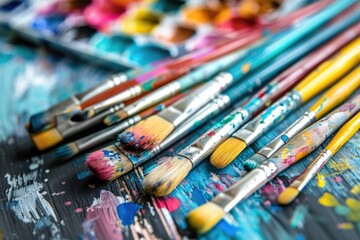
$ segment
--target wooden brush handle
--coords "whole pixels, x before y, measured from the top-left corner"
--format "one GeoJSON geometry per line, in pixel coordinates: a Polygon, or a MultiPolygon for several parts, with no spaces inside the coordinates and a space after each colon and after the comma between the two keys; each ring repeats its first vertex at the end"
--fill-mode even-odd
{"type": "Polygon", "coordinates": [[[330,59],[322,64],[295,87],[302,97],[302,101],[305,102],[312,98],[318,93],[332,84],[355,66],[360,60],[360,36],[353,41],[349,44],[340,50],[340,52],[330,59]]]}
{"type": "Polygon", "coordinates": [[[298,134],[293,138],[283,147],[276,152],[269,160],[271,162],[275,164],[277,168],[277,173],[285,169],[297,161],[301,159],[306,156],[319,146],[324,140],[341,126],[351,117],[359,111],[360,107],[360,95],[358,95],[353,98],[320,120],[304,130],[298,134]]]}
{"type": "Polygon", "coordinates": [[[360,112],[359,112],[351,119],[340,129],[336,135],[331,141],[326,148],[326,149],[330,150],[333,155],[354,135],[360,128],[360,112]]]}
{"type": "Polygon", "coordinates": [[[311,112],[315,113],[316,120],[320,118],[327,113],[347,99],[360,85],[360,67],[358,67],[345,77],[332,87],[319,99],[317,101],[310,109],[311,112]]]}

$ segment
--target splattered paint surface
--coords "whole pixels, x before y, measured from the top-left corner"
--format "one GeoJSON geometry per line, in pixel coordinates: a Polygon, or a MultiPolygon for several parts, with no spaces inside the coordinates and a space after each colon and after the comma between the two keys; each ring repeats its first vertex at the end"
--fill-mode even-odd
{"type": "MultiPolygon", "coordinates": [[[[141,183],[144,175],[161,162],[161,158],[170,156],[187,145],[226,114],[212,119],[209,123],[176,144],[137,170],[108,184],[97,181],[90,175],[84,165],[84,154],[62,165],[51,160],[51,151],[40,154],[34,151],[23,127],[30,114],[43,110],[52,104],[65,98],[72,92],[80,91],[94,84],[111,73],[107,70],[83,64],[76,60],[57,55],[28,45],[9,43],[0,37],[0,170],[1,201],[0,210],[0,235],[10,239],[61,239],[90,238],[95,235],[100,236],[109,236],[98,232],[95,219],[102,215],[109,223],[105,229],[110,229],[113,234],[124,239],[178,238],[183,235],[192,238],[197,236],[187,226],[185,217],[189,211],[209,200],[219,192],[227,188],[246,173],[241,163],[253,154],[298,118],[314,101],[291,114],[289,118],[241,153],[233,163],[221,170],[214,169],[206,160],[191,172],[184,182],[169,197],[156,199],[143,195],[141,183]]],[[[240,239],[329,239],[360,239],[360,144],[360,132],[341,149],[309,184],[294,203],[287,207],[280,207],[274,201],[279,193],[289,184],[322,149],[329,142],[326,141],[308,157],[292,166],[248,199],[240,204],[211,231],[205,235],[197,237],[205,239],[227,238],[240,239]]]]}

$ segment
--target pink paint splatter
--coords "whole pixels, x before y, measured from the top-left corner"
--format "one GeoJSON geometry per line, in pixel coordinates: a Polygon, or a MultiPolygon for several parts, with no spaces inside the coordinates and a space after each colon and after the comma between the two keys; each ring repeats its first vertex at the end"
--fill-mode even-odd
{"type": "Polygon", "coordinates": [[[80,213],[83,212],[83,208],[76,208],[75,211],[76,213],[80,213]]]}
{"type": "Polygon", "coordinates": [[[181,205],[180,200],[174,197],[168,196],[170,197],[157,198],[155,202],[156,207],[159,208],[166,208],[169,212],[173,212],[177,210],[180,206],[181,205]]]}
{"type": "Polygon", "coordinates": [[[70,201],[66,201],[64,204],[64,205],[69,206],[73,203],[70,201]]]}
{"type": "Polygon", "coordinates": [[[262,194],[264,195],[266,199],[274,203],[275,202],[277,202],[278,195],[286,188],[283,181],[280,179],[275,179],[274,181],[267,184],[261,189],[262,194]]]}

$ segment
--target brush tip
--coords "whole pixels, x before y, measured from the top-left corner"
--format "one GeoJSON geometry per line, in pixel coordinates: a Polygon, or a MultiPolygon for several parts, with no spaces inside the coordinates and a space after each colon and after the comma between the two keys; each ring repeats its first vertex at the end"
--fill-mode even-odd
{"type": "Polygon", "coordinates": [[[106,181],[110,181],[128,172],[134,168],[134,166],[130,159],[125,156],[115,145],[111,145],[104,148],[94,152],[89,155],[86,160],[86,163],[89,169],[100,179],[106,181]]]}
{"type": "Polygon", "coordinates": [[[217,168],[223,168],[227,166],[229,164],[246,148],[247,144],[243,141],[233,137],[230,137],[216,148],[216,149],[211,156],[210,159],[211,164],[217,168]]]}
{"type": "Polygon", "coordinates": [[[169,194],[178,186],[191,170],[193,165],[188,159],[179,156],[175,156],[166,161],[155,168],[147,175],[145,176],[143,184],[145,191],[150,194],[160,197],[161,196],[165,196],[169,194]]]}
{"type": "Polygon", "coordinates": [[[89,118],[90,118],[95,115],[95,111],[92,109],[85,109],[87,110],[72,112],[72,114],[67,114],[66,117],[69,117],[70,115],[71,120],[74,121],[79,122],[87,120],[89,118]]]}
{"type": "Polygon", "coordinates": [[[188,224],[189,222],[190,227],[199,233],[205,233],[209,231],[211,229],[224,217],[225,213],[223,209],[224,208],[222,208],[216,204],[211,202],[209,202],[195,209],[188,214],[187,218],[188,224]]]}
{"type": "Polygon", "coordinates": [[[155,146],[159,144],[173,131],[174,127],[171,123],[157,115],[154,115],[125,130],[118,138],[121,143],[126,147],[132,149],[143,150],[143,151],[152,149],[155,146]]]}
{"type": "Polygon", "coordinates": [[[54,116],[52,115],[50,115],[45,112],[41,112],[33,115],[30,117],[28,126],[27,128],[29,132],[39,132],[44,130],[48,128],[52,124],[54,120],[54,116]]]}
{"type": "Polygon", "coordinates": [[[267,158],[259,154],[255,154],[250,158],[245,161],[244,161],[243,165],[245,168],[245,169],[249,171],[254,169],[258,167],[259,167],[259,165],[267,159],[267,158]]]}
{"type": "Polygon", "coordinates": [[[65,145],[61,146],[54,151],[53,157],[57,160],[64,161],[68,160],[80,152],[79,148],[78,147],[75,142],[73,142],[65,145]]]}
{"type": "Polygon", "coordinates": [[[31,133],[30,136],[32,140],[36,146],[38,150],[43,151],[41,150],[45,150],[59,143],[63,140],[63,138],[60,133],[56,128],[51,128],[49,129],[39,133],[31,133]]]}
{"type": "Polygon", "coordinates": [[[298,195],[300,191],[296,188],[292,187],[288,187],[279,195],[278,199],[278,203],[282,205],[286,205],[291,203],[298,195]]]}

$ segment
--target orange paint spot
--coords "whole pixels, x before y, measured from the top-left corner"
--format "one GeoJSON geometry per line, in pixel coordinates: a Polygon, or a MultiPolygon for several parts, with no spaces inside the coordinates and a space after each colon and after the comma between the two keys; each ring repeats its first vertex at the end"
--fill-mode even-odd
{"type": "Polygon", "coordinates": [[[251,66],[248,62],[246,65],[245,63],[242,67],[242,72],[245,74],[250,70],[251,66]]]}

